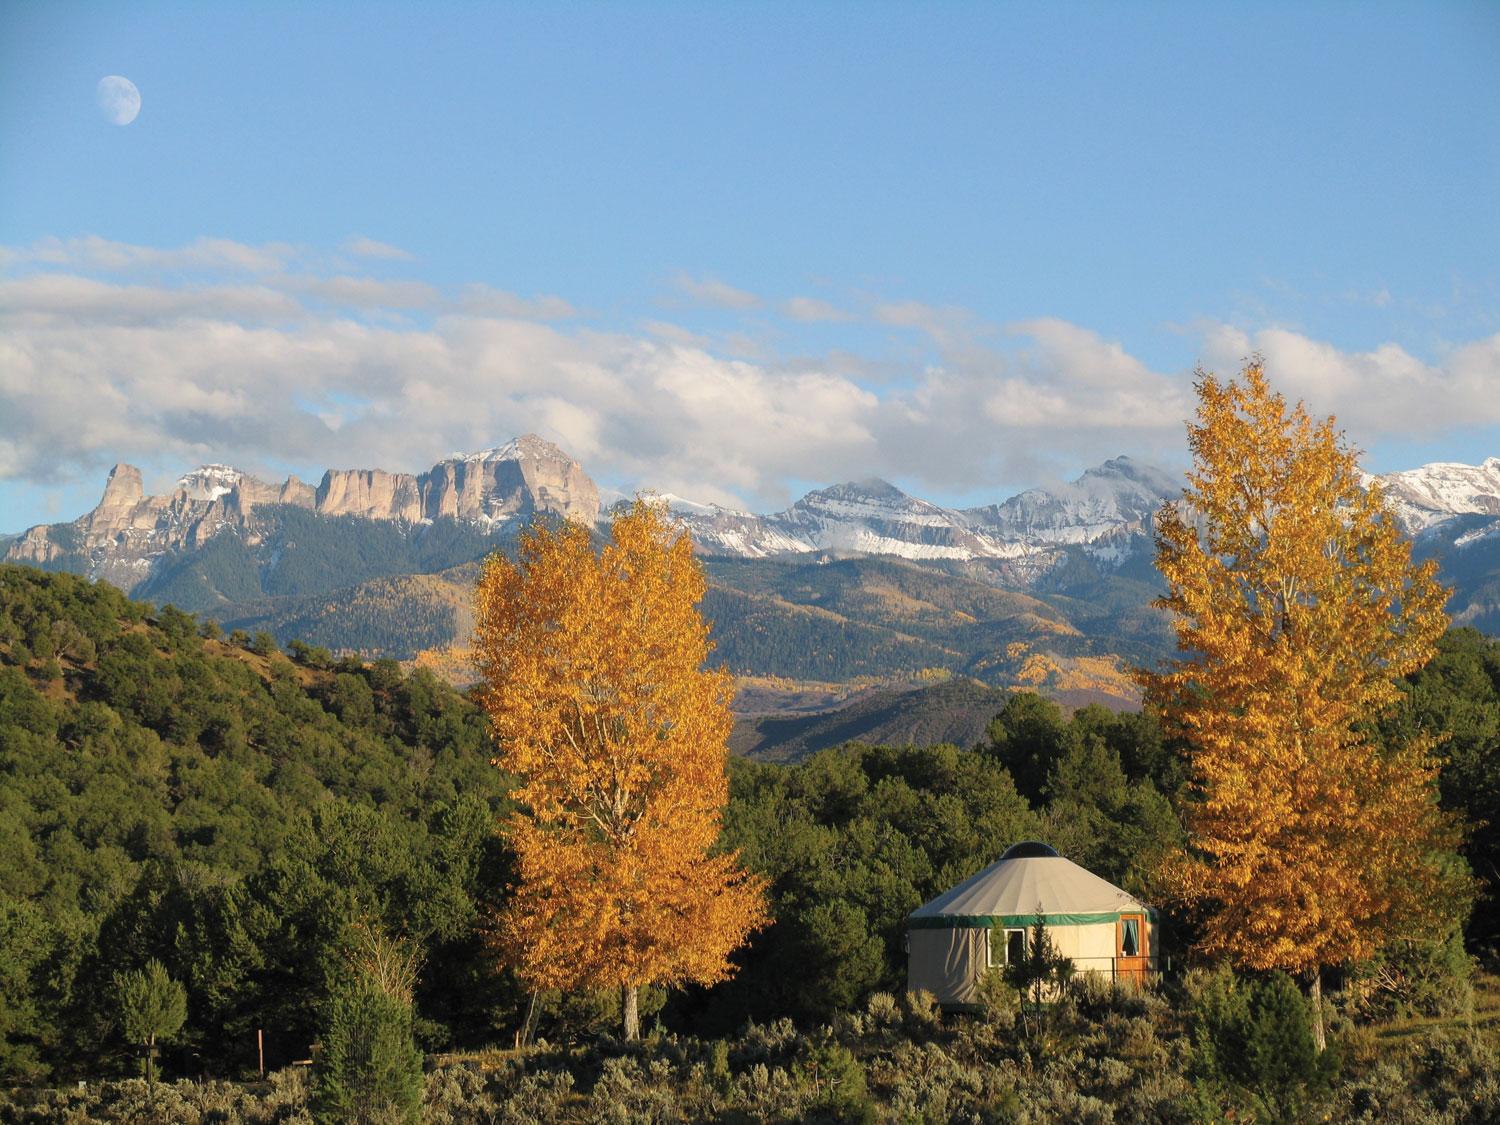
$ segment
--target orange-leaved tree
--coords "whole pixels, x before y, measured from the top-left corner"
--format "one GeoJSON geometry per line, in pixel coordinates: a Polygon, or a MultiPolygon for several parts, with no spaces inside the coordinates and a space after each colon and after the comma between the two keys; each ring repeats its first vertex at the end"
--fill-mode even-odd
{"type": "Polygon", "coordinates": [[[1446,596],[1431,562],[1415,565],[1378,482],[1362,483],[1355,455],[1329,418],[1317,422],[1271,389],[1259,361],[1252,361],[1235,382],[1199,372],[1197,422],[1187,424],[1193,464],[1181,504],[1165,504],[1156,523],[1157,563],[1170,592],[1157,603],[1173,612],[1180,658],[1143,679],[1146,695],[1189,748],[1193,784],[1185,815],[1190,844],[1163,871],[1167,884],[1201,919],[1201,948],[1252,969],[1282,969],[1310,980],[1318,1045],[1322,1047],[1321,970],[1370,956],[1391,938],[1435,935],[1460,912],[1470,891],[1468,877],[1452,857],[1458,826],[1437,807],[1429,743],[1381,747],[1370,739],[1370,721],[1399,698],[1398,678],[1427,664],[1446,625],[1446,596]]]}
{"type": "Polygon", "coordinates": [[[715,851],[727,796],[726,766],[732,680],[727,672],[703,667],[712,645],[697,608],[707,584],[687,537],[669,524],[660,505],[639,501],[612,521],[611,541],[598,553],[585,526],[536,523],[523,535],[515,562],[497,553],[488,560],[476,592],[475,657],[499,752],[495,764],[519,777],[521,810],[508,824],[520,878],[495,927],[499,953],[533,989],[622,988],[625,1037],[638,1036],[638,988],[644,984],[711,983],[731,975],[730,954],[767,920],[764,880],[740,869],[735,853],[715,851]]]}

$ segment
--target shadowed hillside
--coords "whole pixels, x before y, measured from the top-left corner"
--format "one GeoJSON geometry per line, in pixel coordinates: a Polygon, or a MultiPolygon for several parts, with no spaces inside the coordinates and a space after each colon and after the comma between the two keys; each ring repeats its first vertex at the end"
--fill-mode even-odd
{"type": "Polygon", "coordinates": [[[990,721],[1003,707],[1012,693],[968,679],[959,679],[914,690],[875,692],[837,710],[801,716],[743,716],[735,725],[730,748],[737,754],[768,761],[798,761],[818,751],[852,741],[891,746],[952,744],[967,749],[980,741],[990,721]]]}

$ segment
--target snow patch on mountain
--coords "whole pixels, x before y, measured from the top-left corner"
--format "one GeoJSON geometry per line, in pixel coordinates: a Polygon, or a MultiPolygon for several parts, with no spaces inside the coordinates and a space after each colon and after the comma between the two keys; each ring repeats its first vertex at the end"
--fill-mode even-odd
{"type": "Polygon", "coordinates": [[[531,459],[572,460],[558,446],[533,434],[524,434],[501,445],[473,452],[454,452],[438,464],[480,464],[531,459]]]}
{"type": "Polygon", "coordinates": [[[909,494],[879,478],[850,482],[812,491],[785,511],[762,516],[703,505],[673,504],[673,510],[705,553],[749,557],[824,551],[890,555],[916,560],[1026,560],[1032,568],[1052,565],[1045,555],[1066,547],[1082,547],[1105,565],[1119,565],[1126,553],[1120,542],[1148,528],[1151,517],[1164,500],[1181,492],[1176,478],[1166,472],[1122,457],[1084,473],[1078,480],[1052,489],[1032,489],[1000,504],[965,510],[949,509],[909,494]]]}
{"type": "Polygon", "coordinates": [[[1404,527],[1411,533],[1423,531],[1462,515],[1485,515],[1500,516],[1500,457],[1490,457],[1477,466],[1460,463],[1439,462],[1408,470],[1386,474],[1378,478],[1383,483],[1404,527]]]}
{"type": "Polygon", "coordinates": [[[232,492],[247,475],[239,470],[227,465],[214,463],[203,465],[179,478],[177,482],[178,489],[184,492],[189,500],[200,501],[212,501],[232,492]]]}

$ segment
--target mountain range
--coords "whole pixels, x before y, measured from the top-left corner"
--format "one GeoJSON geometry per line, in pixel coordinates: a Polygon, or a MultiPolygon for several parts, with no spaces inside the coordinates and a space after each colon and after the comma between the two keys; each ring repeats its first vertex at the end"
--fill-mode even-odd
{"type": "MultiPolygon", "coordinates": [[[[1181,477],[1122,455],[1088,470],[1071,483],[1031,489],[989,505],[953,510],[909,494],[882,479],[848,482],[812,491],[780,513],[759,514],[662,496],[694,540],[711,577],[705,612],[713,622],[718,658],[738,673],[787,687],[788,698],[803,698],[810,683],[834,692],[955,675],[1002,687],[1028,686],[1073,703],[1097,700],[1127,706],[1135,696],[1124,666],[1151,662],[1170,650],[1170,630],[1149,601],[1160,591],[1152,564],[1151,522],[1163,502],[1181,495],[1181,477]]],[[[526,435],[479,453],[451,455],[420,475],[365,469],[328,470],[315,487],[294,478],[275,484],[222,464],[188,472],[167,495],[146,495],[138,469],[117,464],[95,509],[71,522],[33,527],[3,545],[4,559],[103,578],[137,596],[214,616],[230,628],[258,629],[343,651],[447,663],[470,626],[468,599],[481,557],[508,542],[538,512],[598,524],[612,510],[581,465],[551,442],[526,435]]],[[[1500,633],[1500,457],[1479,465],[1435,464],[1380,477],[1419,555],[1436,557],[1455,594],[1449,608],[1457,622],[1500,633]]],[[[751,692],[765,710],[777,710],[774,689],[751,692]]]]}

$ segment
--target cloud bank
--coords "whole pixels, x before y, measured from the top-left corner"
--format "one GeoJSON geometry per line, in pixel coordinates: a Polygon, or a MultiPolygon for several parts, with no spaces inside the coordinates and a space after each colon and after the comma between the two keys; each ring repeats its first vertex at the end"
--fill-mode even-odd
{"type": "MultiPolygon", "coordinates": [[[[720,309],[754,310],[761,322],[779,312],[789,331],[811,322],[910,338],[912,360],[893,379],[889,357],[847,353],[791,359],[764,345],[728,348],[686,329],[656,323],[629,330],[594,325],[562,296],[524,297],[475,283],[452,293],[420,281],[372,275],[347,261],[281,245],[249,246],[211,238],[167,250],[81,238],[6,251],[0,282],[0,480],[48,484],[93,480],[114,460],[187,468],[205,459],[264,466],[425,468],[450,451],[483,448],[530,430],[558,442],[599,478],[730,504],[769,507],[786,502],[802,485],[877,475],[902,478],[938,494],[994,494],[1123,453],[1180,458],[1194,359],[1229,373],[1252,351],[1262,352],[1277,383],[1321,413],[1337,412],[1357,442],[1500,421],[1500,336],[1456,347],[1436,362],[1423,362],[1394,344],[1354,354],[1285,329],[1207,325],[1180,369],[1162,373],[1087,327],[1052,318],[991,326],[967,310],[898,302],[835,305],[815,297],[763,298],[718,281],[678,281],[679,289],[720,309]]],[[[405,251],[356,237],[342,251],[379,264],[405,261],[405,251]]]]}

